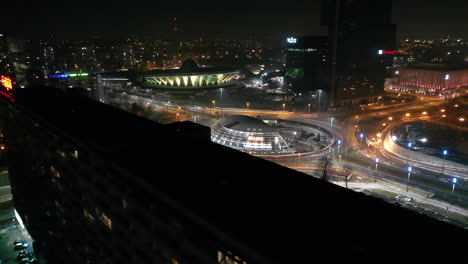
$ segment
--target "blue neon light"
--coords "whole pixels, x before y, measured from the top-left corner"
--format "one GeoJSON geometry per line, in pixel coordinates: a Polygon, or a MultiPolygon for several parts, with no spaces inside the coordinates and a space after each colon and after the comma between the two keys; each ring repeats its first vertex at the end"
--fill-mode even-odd
{"type": "Polygon", "coordinates": [[[49,74],[49,78],[68,78],[71,77],[67,74],[49,74]]]}

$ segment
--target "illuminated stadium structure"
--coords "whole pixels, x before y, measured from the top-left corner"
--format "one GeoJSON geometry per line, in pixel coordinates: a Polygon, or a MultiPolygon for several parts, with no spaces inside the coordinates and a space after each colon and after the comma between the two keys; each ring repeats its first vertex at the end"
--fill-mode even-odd
{"type": "Polygon", "coordinates": [[[254,154],[264,154],[262,153],[275,154],[290,153],[288,145],[285,141],[275,129],[259,119],[247,116],[239,115],[234,115],[219,120],[211,126],[211,140],[216,143],[242,151],[254,154]]]}
{"type": "Polygon", "coordinates": [[[237,76],[239,72],[233,69],[217,67],[211,67],[201,68],[191,59],[187,59],[183,63],[180,69],[162,70],[155,70],[144,73],[142,85],[146,87],[153,88],[173,90],[178,89],[182,90],[201,89],[205,89],[225,87],[233,85],[234,83],[233,79],[237,76]]]}

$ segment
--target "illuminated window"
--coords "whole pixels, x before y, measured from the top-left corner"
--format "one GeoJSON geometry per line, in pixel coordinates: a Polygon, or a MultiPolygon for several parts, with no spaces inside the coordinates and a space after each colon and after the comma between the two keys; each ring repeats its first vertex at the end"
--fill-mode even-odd
{"type": "Polygon", "coordinates": [[[64,152],[57,150],[58,155],[62,157],[63,158],[67,157],[66,156],[64,152]]]}
{"type": "Polygon", "coordinates": [[[51,171],[54,176],[58,178],[60,178],[60,176],[61,176],[59,171],[58,171],[52,166],[50,166],[51,171]]]}
{"type": "Polygon", "coordinates": [[[90,221],[94,221],[94,217],[86,210],[83,210],[83,215],[90,221]]]}
{"type": "Polygon", "coordinates": [[[112,230],[112,222],[110,218],[108,217],[103,213],[101,213],[101,215],[99,217],[100,220],[106,225],[108,229],[112,230]]]}
{"type": "Polygon", "coordinates": [[[225,253],[220,251],[218,251],[218,263],[221,264],[244,264],[248,263],[244,261],[238,256],[233,255],[230,251],[229,253],[229,251],[225,253]]]}

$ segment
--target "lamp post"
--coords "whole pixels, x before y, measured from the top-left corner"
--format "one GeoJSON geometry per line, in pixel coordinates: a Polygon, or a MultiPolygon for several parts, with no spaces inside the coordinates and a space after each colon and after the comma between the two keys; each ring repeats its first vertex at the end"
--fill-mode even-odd
{"type": "Polygon", "coordinates": [[[443,150],[442,154],[443,152],[443,157],[442,172],[440,173],[444,174],[444,169],[446,154],[447,156],[448,152],[447,150],[443,150]]]}
{"type": "Polygon", "coordinates": [[[379,160],[377,157],[375,160],[375,183],[377,181],[377,177],[378,167],[379,160]]]}
{"type": "Polygon", "coordinates": [[[317,90],[319,91],[319,95],[318,108],[320,112],[321,106],[321,94],[322,90],[317,90]]]}
{"type": "Polygon", "coordinates": [[[222,107],[223,103],[223,88],[220,88],[221,98],[220,104],[220,108],[221,118],[223,115],[223,111],[222,107]]]}
{"type": "Polygon", "coordinates": [[[409,187],[409,183],[412,170],[412,168],[410,165],[408,168],[408,174],[407,187],[406,191],[408,192],[409,187]]]}
{"type": "Polygon", "coordinates": [[[360,138],[360,150],[362,147],[362,140],[364,136],[363,132],[362,134],[361,132],[359,136],[360,138]]]}
{"type": "Polygon", "coordinates": [[[407,166],[409,163],[409,158],[412,144],[410,141],[408,144],[408,153],[407,162],[407,166]]]}
{"type": "Polygon", "coordinates": [[[250,103],[248,101],[246,104],[247,109],[249,109],[249,107],[250,103]]]}
{"type": "Polygon", "coordinates": [[[333,121],[334,117],[331,117],[330,119],[331,129],[330,128],[331,132],[333,128],[333,121]]]}
{"type": "Polygon", "coordinates": [[[454,193],[455,186],[457,182],[457,178],[453,177],[455,178],[452,178],[452,196],[454,193]]]}
{"type": "MultiPolygon", "coordinates": [[[[212,100],[213,108],[214,110],[215,106],[216,101],[214,100],[212,100]]],[[[210,109],[210,113],[211,115],[211,111],[210,109]]]]}
{"type": "Polygon", "coordinates": [[[285,109],[285,105],[287,104],[283,103],[282,105],[283,109],[284,112],[285,109]]]}
{"type": "Polygon", "coordinates": [[[308,113],[310,113],[310,104],[308,104],[308,113]]]}
{"type": "Polygon", "coordinates": [[[340,147],[342,142],[340,138],[338,141],[338,155],[340,155],[340,147]]]}

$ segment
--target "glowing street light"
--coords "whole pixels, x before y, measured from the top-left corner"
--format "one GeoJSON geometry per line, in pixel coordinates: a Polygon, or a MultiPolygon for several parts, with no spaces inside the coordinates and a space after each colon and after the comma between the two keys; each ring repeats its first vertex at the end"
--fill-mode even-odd
{"type": "Polygon", "coordinates": [[[455,178],[452,178],[452,196],[454,193],[455,186],[457,182],[457,178],[453,177],[455,178]]]}
{"type": "Polygon", "coordinates": [[[285,105],[287,104],[283,103],[282,105],[283,109],[284,112],[285,109],[285,105]]]}
{"type": "Polygon", "coordinates": [[[310,113],[310,104],[308,104],[308,113],[310,113]]]}
{"type": "Polygon", "coordinates": [[[379,160],[377,157],[375,160],[375,183],[377,181],[377,177],[378,167],[379,160]]]}
{"type": "Polygon", "coordinates": [[[340,154],[340,148],[342,141],[340,138],[338,141],[338,154],[340,154]]]}
{"type": "Polygon", "coordinates": [[[443,161],[442,172],[440,173],[444,174],[444,167],[446,156],[448,153],[448,151],[447,150],[443,150],[442,155],[443,153],[443,161]]]}
{"type": "Polygon", "coordinates": [[[246,104],[247,109],[249,109],[250,103],[248,101],[246,104]]]}
{"type": "MultiPolygon", "coordinates": [[[[214,100],[212,100],[213,108],[215,108],[215,105],[216,101],[214,100]]],[[[210,116],[212,112],[212,111],[210,108],[210,116]]]]}
{"type": "Polygon", "coordinates": [[[408,153],[407,164],[409,164],[409,158],[412,144],[410,141],[407,146],[408,146],[408,153]]]}
{"type": "Polygon", "coordinates": [[[409,183],[412,170],[412,168],[410,165],[408,168],[408,174],[407,187],[406,191],[408,192],[409,187],[409,183]]]}

